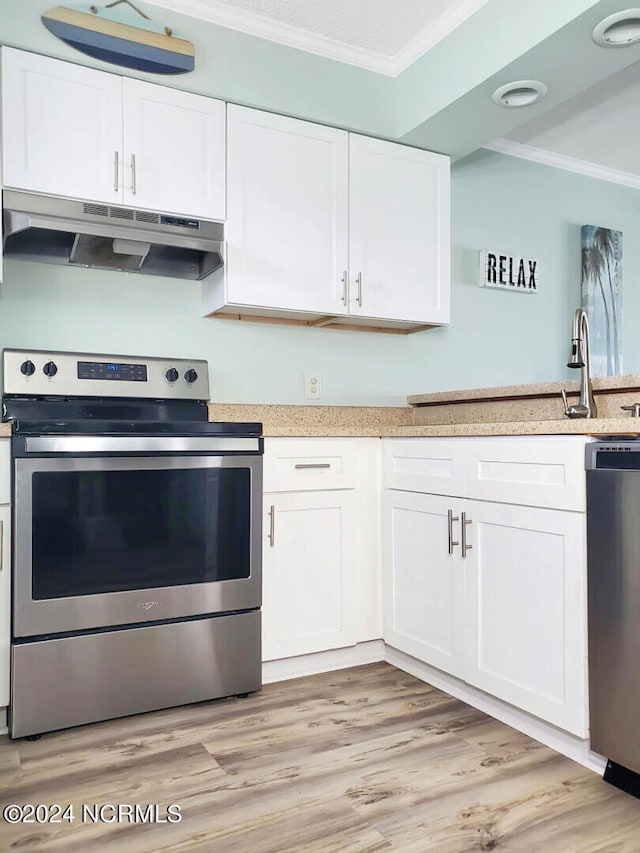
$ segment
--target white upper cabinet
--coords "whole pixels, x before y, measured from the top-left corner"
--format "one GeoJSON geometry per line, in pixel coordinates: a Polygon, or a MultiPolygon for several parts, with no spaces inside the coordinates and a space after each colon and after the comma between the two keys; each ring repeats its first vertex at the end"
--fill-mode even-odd
{"type": "Polygon", "coordinates": [[[2,47],[3,165],[4,186],[41,193],[114,203],[121,201],[119,169],[122,152],[122,77],[24,52],[2,47]]]}
{"type": "Polygon", "coordinates": [[[112,204],[125,204],[174,214],[221,220],[225,215],[225,104],[216,100],[8,48],[2,48],[3,184],[12,188],[112,204]]]}
{"type": "Polygon", "coordinates": [[[124,172],[123,183],[125,204],[162,211],[179,212],[207,219],[223,220],[225,216],[225,104],[221,101],[132,79],[124,79],[124,172]]]}
{"type": "Polygon", "coordinates": [[[323,126],[249,109],[228,106],[228,186],[227,255],[225,273],[203,287],[205,313],[274,317],[328,326],[368,326],[407,329],[449,322],[449,158],[400,145],[366,138],[323,126]]]}
{"type": "Polygon", "coordinates": [[[230,105],[227,110],[228,154],[228,219],[225,236],[227,243],[226,274],[226,293],[219,301],[240,306],[262,306],[272,309],[313,312],[319,314],[346,313],[347,235],[348,218],[347,197],[347,136],[344,132],[310,123],[230,105]]]}
{"type": "Polygon", "coordinates": [[[425,323],[449,323],[450,285],[449,259],[450,245],[450,158],[428,152],[366,137],[350,134],[350,252],[349,256],[350,284],[349,313],[356,316],[425,323]]]}

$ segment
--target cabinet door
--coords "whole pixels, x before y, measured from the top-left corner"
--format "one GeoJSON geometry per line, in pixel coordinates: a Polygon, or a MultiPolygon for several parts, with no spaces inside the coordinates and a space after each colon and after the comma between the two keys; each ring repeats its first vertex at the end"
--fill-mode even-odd
{"type": "Polygon", "coordinates": [[[465,558],[467,647],[466,680],[485,691],[581,737],[587,736],[586,665],[586,603],[585,516],[580,513],[467,501],[464,507],[473,523],[467,527],[467,537],[472,547],[465,558]]]}
{"type": "Polygon", "coordinates": [[[9,705],[10,687],[10,591],[11,567],[10,563],[11,547],[10,539],[11,533],[10,516],[11,517],[9,505],[2,505],[0,509],[0,708],[9,705]]]}
{"type": "Polygon", "coordinates": [[[357,606],[356,595],[355,500],[353,491],[265,494],[263,569],[263,660],[269,660],[353,645],[356,640],[357,606]]]}
{"type": "Polygon", "coordinates": [[[428,323],[448,323],[450,292],[449,270],[450,238],[449,187],[450,179],[449,158],[392,143],[350,134],[350,293],[349,310],[352,315],[428,323]]]}
{"type": "Polygon", "coordinates": [[[3,151],[3,181],[5,186],[48,194],[113,203],[121,202],[122,186],[120,172],[122,153],[122,77],[25,52],[2,48],[3,151]]]}
{"type": "Polygon", "coordinates": [[[226,281],[227,301],[233,304],[328,314],[346,314],[347,228],[347,134],[342,131],[297,120],[233,106],[228,106],[228,203],[226,281]]]}
{"type": "Polygon", "coordinates": [[[390,645],[451,674],[462,677],[463,656],[462,607],[464,599],[463,568],[460,558],[459,537],[460,501],[448,498],[386,490],[383,497],[383,563],[384,639],[390,645]],[[449,553],[448,510],[458,520],[453,522],[454,554],[449,553]]]}
{"type": "Polygon", "coordinates": [[[171,213],[217,220],[225,219],[225,104],[221,101],[132,79],[124,79],[124,146],[125,154],[124,201],[130,205],[171,213]]]}

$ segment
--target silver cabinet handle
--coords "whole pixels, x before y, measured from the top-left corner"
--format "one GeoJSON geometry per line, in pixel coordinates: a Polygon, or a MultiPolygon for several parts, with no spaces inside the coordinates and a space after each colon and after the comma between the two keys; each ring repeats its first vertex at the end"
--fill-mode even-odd
{"type": "Polygon", "coordinates": [[[132,194],[136,195],[136,158],[135,154],[131,154],[131,188],[132,194]]]}
{"type": "Polygon", "coordinates": [[[362,307],[363,303],[362,292],[362,274],[363,273],[359,272],[356,279],[357,287],[357,296],[356,301],[359,307],[362,307]]]}
{"type": "Polygon", "coordinates": [[[460,514],[462,518],[461,531],[461,538],[462,542],[461,546],[462,558],[466,557],[467,551],[472,550],[472,545],[468,544],[467,539],[467,534],[466,530],[467,526],[473,523],[471,519],[467,519],[465,511],[460,514]]]}
{"type": "Polygon", "coordinates": [[[0,521],[0,570],[1,572],[4,568],[3,549],[4,521],[0,521]]]}
{"type": "Polygon", "coordinates": [[[454,546],[461,544],[457,541],[454,541],[453,536],[453,522],[459,521],[459,516],[453,516],[453,510],[448,510],[448,552],[451,556],[454,552],[454,546]]]}
{"type": "Polygon", "coordinates": [[[294,465],[294,469],[326,469],[331,467],[331,463],[299,463],[294,465]]]}
{"type": "Polygon", "coordinates": [[[119,152],[117,149],[114,153],[114,191],[117,192],[119,191],[119,152]]]}
{"type": "Polygon", "coordinates": [[[270,522],[269,533],[269,543],[270,547],[274,547],[275,541],[275,506],[271,504],[269,511],[270,522]]]}
{"type": "Polygon", "coordinates": [[[343,273],[341,280],[343,288],[341,301],[346,307],[347,301],[347,294],[348,274],[346,269],[343,273]]]}

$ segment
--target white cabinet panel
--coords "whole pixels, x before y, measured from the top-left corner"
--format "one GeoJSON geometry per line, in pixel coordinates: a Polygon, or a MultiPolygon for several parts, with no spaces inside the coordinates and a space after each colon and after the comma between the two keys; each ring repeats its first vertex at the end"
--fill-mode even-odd
{"type": "Polygon", "coordinates": [[[351,286],[349,312],[358,316],[428,323],[449,323],[450,261],[449,158],[393,143],[350,134],[350,254],[349,259],[351,286]]]}
{"type": "Polygon", "coordinates": [[[389,488],[443,495],[460,495],[464,493],[464,439],[440,439],[409,438],[383,441],[383,486],[389,488]]]}
{"type": "Polygon", "coordinates": [[[114,203],[121,200],[122,123],[122,77],[8,48],[2,48],[3,166],[3,181],[5,186],[41,193],[114,203]]]}
{"type": "Polygon", "coordinates": [[[225,219],[225,105],[222,101],[132,79],[124,79],[124,202],[128,205],[217,220],[225,219]]]}
{"type": "Polygon", "coordinates": [[[233,304],[328,314],[346,313],[346,284],[342,280],[347,270],[347,133],[335,129],[231,105],[228,109],[228,219],[225,236],[227,243],[226,278],[226,300],[233,304]]]}
{"type": "Polygon", "coordinates": [[[356,582],[355,497],[353,491],[301,492],[293,494],[265,494],[263,566],[263,660],[270,660],[352,645],[356,642],[357,613],[356,582]]]}
{"type": "Polygon", "coordinates": [[[515,438],[498,438],[479,440],[468,440],[465,444],[465,472],[466,495],[471,498],[584,512],[586,507],[585,446],[590,439],[586,437],[554,438],[538,437],[533,439],[515,438]]]}
{"type": "Polygon", "coordinates": [[[0,506],[0,708],[9,705],[10,687],[10,628],[11,556],[11,515],[10,506],[0,506]]]}
{"type": "Polygon", "coordinates": [[[385,491],[383,498],[383,555],[384,577],[383,594],[385,617],[384,639],[392,646],[454,675],[463,676],[463,636],[462,632],[463,568],[457,555],[448,552],[448,510],[459,520],[459,502],[446,498],[389,491],[385,491]]]}
{"type": "Polygon", "coordinates": [[[10,503],[11,497],[11,463],[10,438],[0,438],[0,504],[10,503]]]}
{"type": "Polygon", "coordinates": [[[473,522],[467,530],[473,549],[465,557],[467,643],[466,680],[482,689],[582,737],[587,735],[585,615],[586,609],[584,530],[584,516],[574,513],[467,501],[466,507],[473,522]]]}

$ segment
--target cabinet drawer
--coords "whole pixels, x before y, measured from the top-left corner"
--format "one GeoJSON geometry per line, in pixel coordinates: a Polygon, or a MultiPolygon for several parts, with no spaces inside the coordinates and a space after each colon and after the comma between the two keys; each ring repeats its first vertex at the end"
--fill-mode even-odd
{"type": "Polygon", "coordinates": [[[465,495],[469,498],[532,506],[579,511],[585,511],[586,506],[585,467],[585,446],[589,439],[584,437],[551,438],[543,437],[531,439],[501,437],[495,439],[471,440],[466,443],[465,495]]]}
{"type": "Polygon", "coordinates": [[[10,439],[6,438],[0,438],[0,504],[9,504],[11,500],[11,479],[10,456],[10,439]]]}
{"type": "Polygon", "coordinates": [[[409,438],[405,439],[383,441],[383,484],[385,488],[435,494],[460,496],[464,494],[464,450],[467,443],[466,439],[439,439],[409,438]]]}
{"type": "Polygon", "coordinates": [[[350,443],[352,439],[341,440],[320,438],[289,439],[267,438],[265,442],[264,467],[264,492],[275,492],[341,489],[355,488],[356,483],[356,461],[355,450],[350,443]]]}

